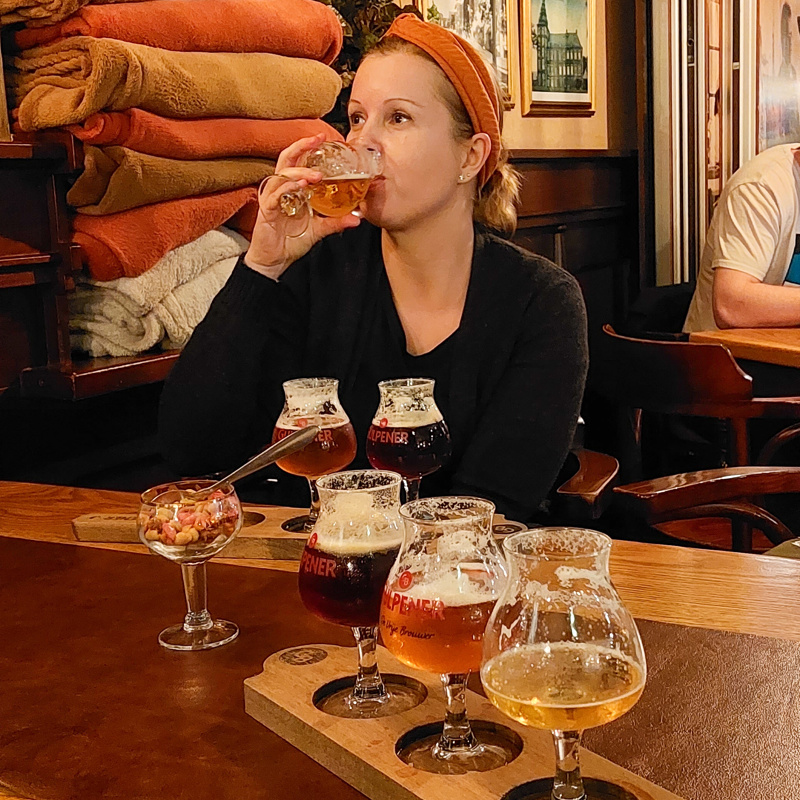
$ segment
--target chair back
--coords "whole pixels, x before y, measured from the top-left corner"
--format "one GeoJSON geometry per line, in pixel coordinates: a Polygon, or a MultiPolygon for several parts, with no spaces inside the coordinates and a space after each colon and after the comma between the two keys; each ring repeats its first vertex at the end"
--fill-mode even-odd
{"type": "Polygon", "coordinates": [[[737,416],[742,413],[741,406],[749,404],[753,396],[752,379],[740,369],[728,350],[723,345],[673,341],[655,341],[622,336],[609,325],[604,325],[602,334],[592,355],[590,370],[590,385],[596,391],[622,405],[654,412],[719,417],[737,416]]]}

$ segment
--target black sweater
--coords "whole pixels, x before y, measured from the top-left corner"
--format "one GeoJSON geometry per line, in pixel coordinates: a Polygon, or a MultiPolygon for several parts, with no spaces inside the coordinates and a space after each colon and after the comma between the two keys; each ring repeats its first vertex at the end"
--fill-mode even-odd
{"type": "MultiPolygon", "coordinates": [[[[586,320],[582,295],[573,277],[547,260],[477,229],[472,268],[460,329],[433,353],[414,359],[405,352],[405,340],[393,305],[381,254],[380,230],[364,222],[357,228],[322,240],[304,257],[291,265],[277,282],[256,273],[241,261],[192,337],[166,383],[161,402],[160,432],[165,459],[184,476],[231,468],[267,444],[283,403],[282,381],[297,377],[334,377],[340,380],[340,398],[354,425],[360,444],[354,467],[367,466],[363,443],[378,401],[377,380],[408,376],[437,378],[436,399],[452,434],[454,455],[445,471],[422,480],[422,494],[474,494],[493,500],[509,518],[529,520],[552,485],[569,449],[580,406],[587,367],[586,320]]],[[[295,505],[307,503],[307,489],[296,496],[295,505]]]]}

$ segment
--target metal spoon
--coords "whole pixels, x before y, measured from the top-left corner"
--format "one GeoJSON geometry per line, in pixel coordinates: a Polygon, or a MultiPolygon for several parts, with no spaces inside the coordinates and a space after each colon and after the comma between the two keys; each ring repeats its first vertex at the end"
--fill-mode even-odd
{"type": "Polygon", "coordinates": [[[317,426],[309,425],[308,427],[298,430],[266,448],[243,465],[210,486],[196,491],[194,494],[207,495],[224,485],[231,483],[255,472],[278,460],[305,448],[316,436],[320,430],[317,426]]]}

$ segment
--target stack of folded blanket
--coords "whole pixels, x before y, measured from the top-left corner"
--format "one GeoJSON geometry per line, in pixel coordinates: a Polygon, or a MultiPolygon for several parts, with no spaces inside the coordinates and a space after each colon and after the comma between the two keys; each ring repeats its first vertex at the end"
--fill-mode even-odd
{"type": "MultiPolygon", "coordinates": [[[[76,211],[72,239],[80,245],[91,281],[80,288],[80,307],[93,307],[86,295],[102,295],[98,281],[137,280],[171,257],[187,257],[182,247],[224,224],[248,235],[257,211],[255,186],[273,171],[278,153],[298,138],[323,133],[328,139],[342,138],[320,118],[333,107],[342,82],[330,65],[342,45],[342,26],[331,8],[314,0],[0,0],[0,25],[24,20],[26,26],[13,34],[18,52],[10,58],[6,78],[17,131],[64,127],[84,143],[84,167],[66,196],[76,211]]],[[[150,308],[131,339],[129,325],[117,343],[104,326],[98,335],[96,312],[81,315],[75,342],[94,354],[147,349],[157,329],[174,345],[184,340],[150,308]]],[[[173,288],[171,304],[190,295],[173,288]]],[[[101,326],[124,318],[114,311],[101,326]]]]}

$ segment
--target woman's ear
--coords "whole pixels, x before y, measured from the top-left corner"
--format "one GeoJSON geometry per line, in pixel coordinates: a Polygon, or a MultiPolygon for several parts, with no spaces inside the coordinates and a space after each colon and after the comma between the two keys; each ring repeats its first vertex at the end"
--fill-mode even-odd
{"type": "Polygon", "coordinates": [[[467,175],[471,178],[476,176],[480,171],[489,156],[491,149],[491,140],[488,134],[481,132],[473,135],[467,145],[461,167],[462,174],[467,175]]]}

